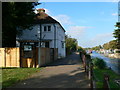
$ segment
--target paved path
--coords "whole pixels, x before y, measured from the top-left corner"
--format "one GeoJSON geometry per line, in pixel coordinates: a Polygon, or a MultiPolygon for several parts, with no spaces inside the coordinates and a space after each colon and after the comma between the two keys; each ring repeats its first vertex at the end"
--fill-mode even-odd
{"type": "Polygon", "coordinates": [[[73,53],[73,54],[63,59],[59,60],[48,66],[42,69],[39,73],[35,74],[30,78],[19,83],[11,87],[18,88],[89,88],[89,81],[86,76],[86,72],[85,74],[83,67],[82,69],[82,64],[80,60],[79,55],[78,53],[73,53]]]}

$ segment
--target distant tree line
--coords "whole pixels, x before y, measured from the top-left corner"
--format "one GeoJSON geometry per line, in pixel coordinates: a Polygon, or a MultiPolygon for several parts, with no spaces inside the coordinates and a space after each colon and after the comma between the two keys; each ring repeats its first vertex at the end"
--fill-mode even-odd
{"type": "Polygon", "coordinates": [[[102,45],[96,46],[89,49],[95,50],[106,49],[104,50],[114,49],[112,50],[117,49],[117,40],[113,40],[109,42],[102,45]]]}

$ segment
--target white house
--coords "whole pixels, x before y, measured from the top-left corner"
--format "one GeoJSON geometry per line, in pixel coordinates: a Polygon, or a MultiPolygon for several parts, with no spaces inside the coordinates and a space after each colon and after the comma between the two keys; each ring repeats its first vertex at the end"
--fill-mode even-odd
{"type": "Polygon", "coordinates": [[[33,25],[32,30],[24,30],[22,36],[17,36],[16,39],[16,45],[19,46],[20,46],[20,42],[23,41],[33,41],[32,44],[33,44],[37,47],[41,47],[54,48],[58,48],[58,58],[64,57],[66,56],[65,41],[65,31],[63,27],[62,27],[60,23],[47,14],[46,14],[44,9],[39,9],[37,10],[38,12],[35,17],[34,27],[33,25]]]}

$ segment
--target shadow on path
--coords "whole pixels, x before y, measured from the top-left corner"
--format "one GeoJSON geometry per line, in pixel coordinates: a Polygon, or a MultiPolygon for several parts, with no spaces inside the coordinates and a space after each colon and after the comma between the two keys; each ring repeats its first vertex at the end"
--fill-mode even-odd
{"type": "Polygon", "coordinates": [[[70,65],[81,64],[82,62],[80,59],[79,53],[74,52],[73,54],[69,55],[66,57],[56,61],[46,66],[53,66],[66,65],[70,65]]]}
{"type": "Polygon", "coordinates": [[[89,83],[90,83],[86,76],[86,73],[85,73],[80,60],[79,55],[78,53],[73,53],[73,54],[63,59],[57,61],[44,68],[38,73],[34,74],[32,77],[17,84],[12,86],[11,88],[89,88],[89,83]]]}

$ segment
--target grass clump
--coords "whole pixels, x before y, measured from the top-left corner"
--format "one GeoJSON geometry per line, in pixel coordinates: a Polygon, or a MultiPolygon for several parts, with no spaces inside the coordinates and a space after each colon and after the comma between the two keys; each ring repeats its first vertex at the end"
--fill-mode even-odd
{"type": "Polygon", "coordinates": [[[94,66],[93,69],[94,79],[96,82],[96,88],[103,88],[103,86],[104,74],[107,74],[109,77],[110,78],[109,81],[110,88],[114,88],[116,90],[120,90],[120,86],[115,83],[115,80],[120,79],[120,75],[119,75],[112,70],[105,67],[108,67],[106,66],[106,62],[102,59],[98,58],[93,58],[92,61],[94,66]]]}
{"type": "Polygon", "coordinates": [[[110,78],[109,81],[110,88],[117,88],[115,89],[120,90],[120,86],[115,83],[116,78],[117,79],[120,79],[120,75],[116,74],[115,72],[111,70],[106,68],[107,69],[101,69],[93,67],[95,68],[93,69],[96,82],[97,89],[98,88],[103,88],[103,78],[105,77],[103,77],[105,73],[109,75],[110,78]]]}
{"type": "Polygon", "coordinates": [[[19,81],[29,78],[32,74],[40,71],[40,68],[6,68],[2,69],[2,86],[3,88],[11,86],[13,84],[17,83],[19,81]]]}

